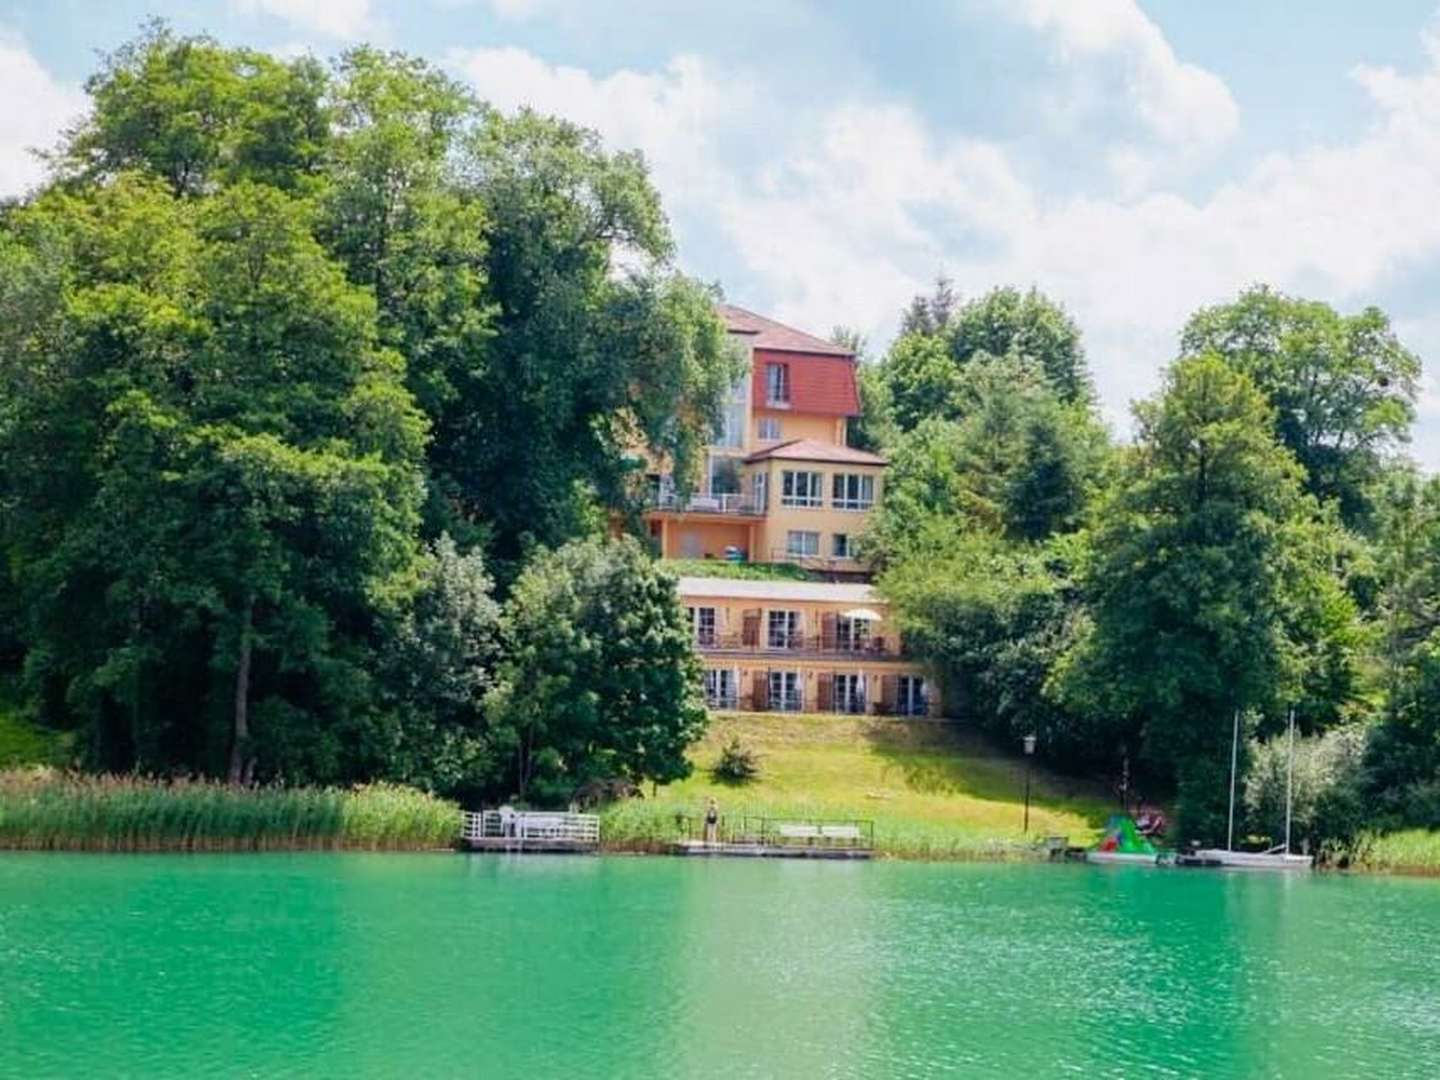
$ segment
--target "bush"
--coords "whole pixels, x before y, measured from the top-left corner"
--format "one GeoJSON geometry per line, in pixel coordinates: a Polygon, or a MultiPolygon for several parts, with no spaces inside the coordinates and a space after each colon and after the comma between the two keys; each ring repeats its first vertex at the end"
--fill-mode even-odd
{"type": "Polygon", "coordinates": [[[712,778],[717,782],[731,784],[745,784],[757,778],[759,774],[759,759],[755,751],[743,745],[737,737],[732,737],[723,747],[717,760],[711,770],[712,778]]]}
{"type": "MultiPolygon", "coordinates": [[[[1295,739],[1292,810],[1292,846],[1298,849],[1306,841],[1311,851],[1351,839],[1368,821],[1371,813],[1363,794],[1367,732],[1357,728],[1341,728],[1313,737],[1295,739]]],[[[1289,750],[1289,738],[1283,733],[1267,741],[1250,745],[1251,768],[1245,779],[1244,804],[1249,832],[1268,837],[1273,845],[1283,841],[1289,750]]]]}

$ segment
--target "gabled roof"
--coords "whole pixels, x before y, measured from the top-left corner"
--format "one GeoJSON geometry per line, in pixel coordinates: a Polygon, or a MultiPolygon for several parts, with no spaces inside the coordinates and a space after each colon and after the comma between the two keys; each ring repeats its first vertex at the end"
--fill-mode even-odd
{"type": "Polygon", "coordinates": [[[752,580],[686,576],[679,579],[678,592],[682,598],[708,598],[747,599],[759,601],[809,601],[842,603],[875,607],[883,603],[871,585],[770,580],[752,580]]]}
{"type": "Polygon", "coordinates": [[[843,347],[736,306],[722,303],[716,305],[716,309],[731,333],[746,335],[756,349],[803,353],[818,355],[854,358],[853,352],[843,347]]]}
{"type": "Polygon", "coordinates": [[[877,454],[851,447],[823,443],[812,439],[797,439],[775,445],[745,457],[746,464],[772,459],[845,464],[888,465],[887,459],[877,454]]]}

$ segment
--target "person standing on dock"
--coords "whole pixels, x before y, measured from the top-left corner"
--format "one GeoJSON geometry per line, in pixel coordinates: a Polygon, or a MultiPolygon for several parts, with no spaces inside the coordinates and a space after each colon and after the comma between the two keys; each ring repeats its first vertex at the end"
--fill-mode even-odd
{"type": "Polygon", "coordinates": [[[708,801],[704,819],[704,839],[707,844],[713,844],[717,842],[719,816],[718,811],[718,804],[713,796],[708,801]]]}

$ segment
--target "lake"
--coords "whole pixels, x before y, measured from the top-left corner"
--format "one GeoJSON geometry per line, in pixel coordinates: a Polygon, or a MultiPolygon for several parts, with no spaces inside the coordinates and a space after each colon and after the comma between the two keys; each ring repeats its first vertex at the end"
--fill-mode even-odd
{"type": "Polygon", "coordinates": [[[714,861],[657,858],[338,854],[169,856],[0,854],[0,1076],[81,1076],[885,1077],[970,1076],[1440,1076],[1440,882],[1327,875],[1300,877],[1123,867],[714,861]]]}

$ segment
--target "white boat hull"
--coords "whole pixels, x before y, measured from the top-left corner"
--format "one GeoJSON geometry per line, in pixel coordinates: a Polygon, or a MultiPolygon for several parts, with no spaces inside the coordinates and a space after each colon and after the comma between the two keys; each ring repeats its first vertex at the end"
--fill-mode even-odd
{"type": "Polygon", "coordinates": [[[1241,852],[1222,849],[1202,849],[1194,853],[1200,858],[1208,861],[1212,860],[1222,867],[1279,871],[1298,871],[1313,869],[1313,856],[1296,854],[1249,852],[1241,852]]]}
{"type": "Polygon", "coordinates": [[[1156,865],[1159,857],[1155,854],[1131,853],[1089,850],[1085,854],[1086,861],[1094,863],[1115,864],[1156,865]]]}

